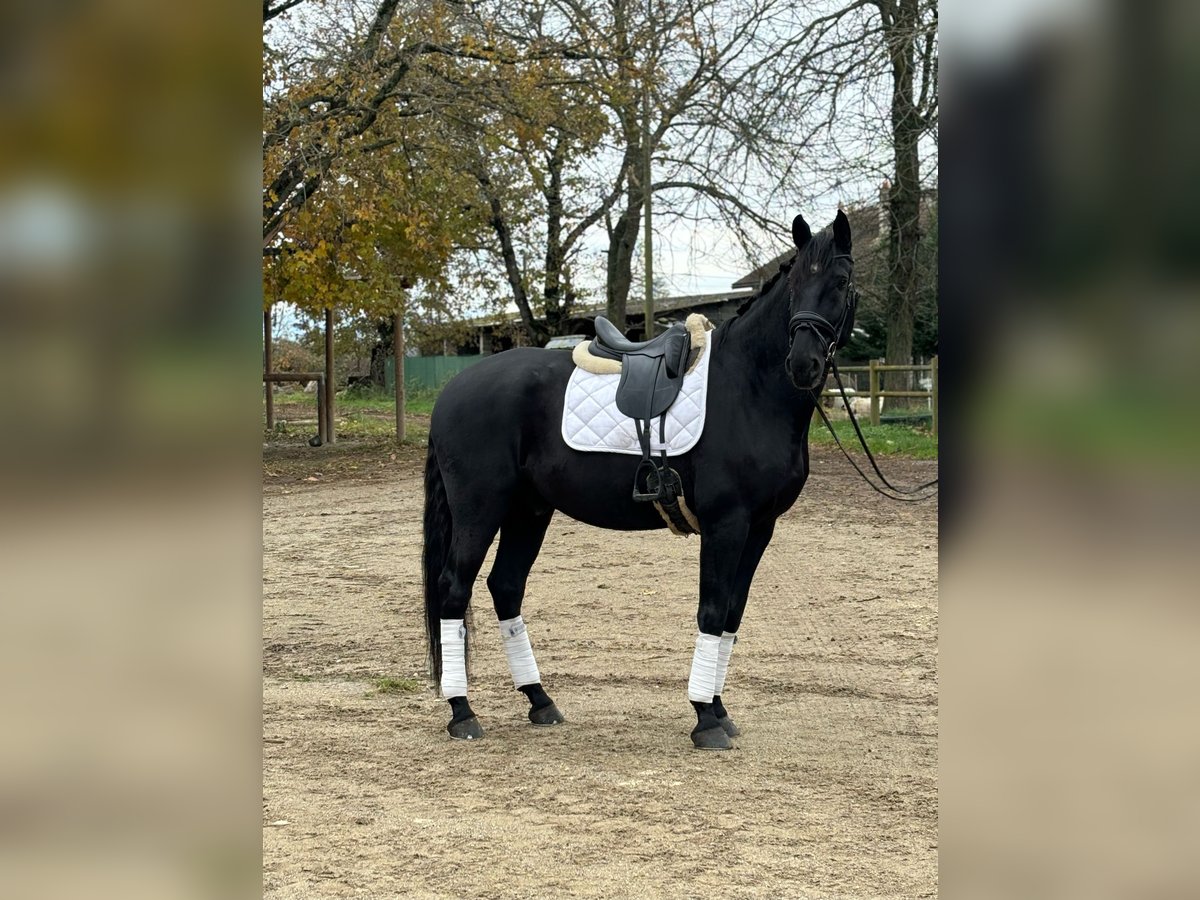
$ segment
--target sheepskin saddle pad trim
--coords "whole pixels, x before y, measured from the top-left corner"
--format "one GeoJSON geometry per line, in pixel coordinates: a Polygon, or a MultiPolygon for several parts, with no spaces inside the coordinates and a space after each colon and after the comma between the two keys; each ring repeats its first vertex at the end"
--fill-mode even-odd
{"type": "MultiPolygon", "coordinates": [[[[561,432],[565,443],[573,449],[586,452],[606,452],[642,456],[634,420],[617,410],[616,395],[620,379],[619,368],[600,374],[577,366],[572,373],[566,388],[561,432]]],[[[685,374],[679,395],[663,416],[651,420],[651,449],[656,454],[665,449],[668,456],[678,456],[690,451],[701,437],[705,423],[706,399],[712,347],[704,327],[708,322],[704,317],[694,314],[688,320],[690,330],[695,319],[703,339],[697,358],[685,374]],[[665,442],[660,439],[660,428],[665,428],[665,442]]]]}
{"type": "MultiPolygon", "coordinates": [[[[591,342],[585,341],[575,346],[572,353],[572,359],[576,366],[588,372],[596,374],[619,374],[621,370],[621,361],[594,355],[589,350],[591,342]]],[[[707,344],[708,333],[716,327],[703,315],[692,312],[684,322],[689,333],[691,348],[687,373],[693,371],[697,365],[702,351],[707,344]]]]}

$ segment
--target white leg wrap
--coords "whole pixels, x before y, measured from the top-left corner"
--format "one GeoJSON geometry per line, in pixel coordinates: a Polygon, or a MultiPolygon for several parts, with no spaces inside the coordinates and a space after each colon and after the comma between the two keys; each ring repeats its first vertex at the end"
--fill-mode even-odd
{"type": "Polygon", "coordinates": [[[499,625],[504,649],[515,687],[519,688],[523,686],[540,683],[541,677],[532,650],[526,627],[521,615],[514,618],[500,621],[499,625]]]}
{"type": "Polygon", "coordinates": [[[699,633],[697,637],[688,688],[688,696],[691,701],[706,703],[711,703],[716,689],[719,647],[722,639],[718,636],[699,633]]]}
{"type": "Polygon", "coordinates": [[[441,687],[443,696],[448,699],[454,697],[465,697],[467,693],[467,680],[465,658],[465,650],[466,628],[462,619],[454,620],[441,619],[442,674],[441,687]]]}
{"type": "Polygon", "coordinates": [[[733,647],[736,640],[736,635],[728,632],[723,632],[719,643],[714,695],[722,694],[733,647]]]}

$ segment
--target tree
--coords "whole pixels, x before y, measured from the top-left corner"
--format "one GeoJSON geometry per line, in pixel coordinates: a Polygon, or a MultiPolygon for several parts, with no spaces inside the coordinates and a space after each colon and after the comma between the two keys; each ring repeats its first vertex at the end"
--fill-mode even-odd
{"type": "MultiPolygon", "coordinates": [[[[882,246],[867,247],[856,243],[856,284],[860,297],[856,318],[856,334],[840,354],[841,359],[859,361],[886,357],[888,342],[888,301],[891,277],[889,263],[891,244],[885,229],[881,237],[882,246]]],[[[938,208],[936,202],[926,201],[922,232],[916,256],[918,295],[914,313],[912,336],[912,349],[914,357],[930,357],[938,352],[938,306],[937,283],[938,255],[938,208]]],[[[903,405],[892,400],[888,406],[903,405]]]]}
{"type": "MultiPolygon", "coordinates": [[[[583,93],[607,118],[599,153],[576,153],[590,174],[573,185],[563,208],[573,208],[572,228],[603,223],[609,240],[606,261],[606,315],[622,328],[633,276],[642,209],[648,194],[654,195],[663,216],[721,220],[732,229],[745,248],[760,243],[764,232],[786,232],[793,209],[780,209],[775,220],[746,197],[765,189],[795,195],[795,160],[803,146],[795,139],[800,111],[782,81],[807,14],[797,4],[783,0],[615,0],[510,0],[473,5],[482,27],[522,48],[556,46],[565,89],[583,93]],[[655,181],[646,185],[643,167],[645,152],[654,154],[655,181]]],[[[549,184],[556,160],[551,154],[542,167],[549,184]]]]}
{"type": "Polygon", "coordinates": [[[457,4],[446,2],[422,3],[379,0],[364,10],[356,5],[306,4],[308,30],[274,32],[266,22],[295,4],[280,0],[275,8],[264,5],[263,247],[271,246],[290,221],[313,197],[339,179],[341,167],[397,145],[396,131],[412,120],[432,121],[461,99],[436,75],[446,60],[472,54],[461,38],[463,16],[457,4]]]}
{"type": "MultiPolygon", "coordinates": [[[[923,182],[921,155],[936,158],[938,115],[938,8],[936,0],[856,0],[820,16],[806,34],[797,75],[804,78],[800,99],[818,115],[811,126],[826,133],[826,149],[842,168],[889,178],[887,280],[883,306],[887,337],[886,362],[902,366],[913,362],[914,328],[922,291],[931,283],[930,272],[921,268],[923,182]],[[888,104],[878,103],[881,96],[888,97],[888,104]]],[[[910,389],[909,373],[889,373],[884,386],[890,389],[910,389]]]]}
{"type": "Polygon", "coordinates": [[[500,261],[529,342],[537,346],[560,332],[578,297],[571,270],[582,238],[609,206],[589,210],[579,197],[589,189],[588,180],[576,174],[581,163],[596,152],[607,126],[590,87],[571,76],[560,60],[542,58],[512,70],[510,79],[494,82],[499,89],[482,103],[488,114],[479,118],[472,133],[471,169],[477,182],[493,236],[492,249],[500,261]]]}
{"type": "Polygon", "coordinates": [[[342,39],[333,44],[347,49],[314,53],[313,35],[279,35],[267,24],[295,4],[271,6],[264,0],[263,247],[273,245],[288,219],[314,196],[328,177],[336,159],[354,150],[354,141],[370,132],[413,65],[414,50],[385,53],[384,39],[394,19],[400,0],[381,0],[376,7],[369,27],[362,34],[351,37],[336,19],[322,19],[322,25],[342,32],[342,39]]]}
{"type": "MultiPolygon", "coordinates": [[[[444,284],[450,257],[461,243],[472,241],[482,222],[474,206],[474,182],[458,169],[456,148],[441,116],[404,114],[404,108],[385,101],[371,112],[373,143],[368,147],[325,152],[331,145],[316,137],[320,155],[310,177],[314,190],[297,194],[271,211],[269,201],[279,200],[268,185],[264,198],[264,235],[271,235],[270,254],[264,253],[265,298],[290,302],[310,316],[321,316],[327,308],[372,321],[403,321],[411,298],[445,300],[446,292],[419,290],[418,285],[444,284]]],[[[313,96],[326,79],[319,75],[314,83],[294,83],[288,88],[294,96],[313,96]]],[[[281,158],[304,159],[305,140],[298,138],[289,151],[285,142],[273,146],[286,149],[281,158]]],[[[403,421],[402,394],[398,393],[398,434],[403,421]]],[[[430,83],[429,96],[437,95],[437,88],[430,83]]],[[[305,129],[295,128],[289,141],[305,129]]]]}
{"type": "Polygon", "coordinates": [[[696,0],[614,0],[607,8],[577,0],[559,0],[558,4],[582,29],[600,34],[607,50],[590,63],[608,109],[621,161],[613,183],[622,187],[620,198],[604,219],[608,235],[606,315],[623,326],[644,203],[653,193],[659,218],[685,216],[693,220],[714,219],[725,224],[747,249],[760,243],[763,233],[785,231],[792,211],[780,209],[776,220],[749,198],[765,190],[794,196],[793,161],[804,149],[796,139],[798,111],[789,105],[790,92],[778,90],[778,74],[801,28],[804,14],[797,4],[775,0],[747,0],[737,3],[696,0]],[[654,156],[653,182],[646,185],[642,160],[646,154],[654,156]]]}
{"type": "MultiPolygon", "coordinates": [[[[488,249],[497,258],[499,278],[477,266],[481,285],[498,280],[510,293],[533,343],[559,330],[578,300],[575,271],[587,233],[603,224],[608,244],[605,263],[605,314],[622,327],[633,281],[641,212],[652,195],[659,216],[723,222],[751,257],[766,236],[784,233],[797,205],[849,172],[891,176],[888,280],[885,305],[889,361],[910,361],[920,276],[915,260],[921,237],[921,156],[937,138],[937,9],[935,0],[854,0],[816,12],[791,0],[484,0],[472,3],[380,0],[369,5],[303,4],[308,30],[278,36],[264,55],[264,242],[275,245],[285,233],[300,255],[289,266],[341,295],[367,297],[390,277],[422,278],[410,266],[432,260],[443,269],[457,253],[488,249]],[[393,209],[410,226],[390,229],[382,218],[345,211],[377,155],[391,168],[398,153],[413,156],[428,171],[423,194],[413,165],[407,193],[424,222],[404,204],[393,209]],[[412,230],[432,230],[437,250],[423,258],[412,230]],[[343,197],[336,216],[315,200],[328,191],[343,197]],[[349,285],[347,275],[382,266],[377,278],[349,285]],[[461,218],[457,235],[438,231],[452,210],[461,218]],[[653,183],[643,174],[646,154],[653,154],[653,183]],[[879,116],[880,92],[892,99],[879,116]]],[[[264,24],[291,8],[289,0],[264,5],[264,24]]]]}

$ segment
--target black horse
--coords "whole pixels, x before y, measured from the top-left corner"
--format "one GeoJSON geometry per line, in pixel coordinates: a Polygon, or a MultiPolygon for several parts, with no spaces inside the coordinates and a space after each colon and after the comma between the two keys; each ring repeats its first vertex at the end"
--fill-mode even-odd
{"type": "MultiPolygon", "coordinates": [[[[543,688],[520,612],[527,579],[555,510],[586,524],[622,531],[665,528],[663,517],[648,504],[634,502],[629,491],[639,459],[626,455],[580,452],[565,445],[560,429],[566,385],[574,367],[570,352],[526,348],[499,353],[462,372],[447,384],[433,410],[425,477],[424,566],[426,621],[432,670],[451,706],[450,735],[471,740],[484,734],[466,698],[464,618],[476,576],[498,531],[499,545],[488,582],[515,685],[529,698],[531,722],[548,725],[564,720],[543,688]]],[[[815,403],[833,352],[850,338],[856,294],[852,284],[851,234],[847,218],[840,210],[831,226],[815,236],[800,215],[791,225],[797,255],[734,317],[709,334],[711,353],[706,421],[701,440],[687,453],[671,459],[701,532],[698,634],[688,694],[699,720],[691,735],[695,747],[727,750],[738,731],[725,710],[721,693],[734,639],[745,610],[752,579],[779,517],[796,501],[809,472],[808,434],[815,403]]]]}

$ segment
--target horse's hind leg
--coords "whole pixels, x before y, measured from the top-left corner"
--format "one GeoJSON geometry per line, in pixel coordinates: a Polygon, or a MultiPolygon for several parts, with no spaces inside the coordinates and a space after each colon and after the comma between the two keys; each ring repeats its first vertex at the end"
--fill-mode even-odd
{"type": "Polygon", "coordinates": [[[499,515],[477,508],[469,521],[455,520],[449,558],[442,575],[443,603],[441,613],[441,636],[443,663],[442,691],[451,706],[452,718],[447,727],[450,736],[457,739],[472,740],[483,737],[483,730],[467,700],[465,616],[475,580],[498,528],[499,515]]]}
{"type": "Polygon", "coordinates": [[[536,725],[553,725],[562,723],[564,718],[542,687],[540,675],[521,613],[521,607],[529,573],[542,545],[553,511],[535,512],[514,508],[501,527],[496,559],[487,580],[488,588],[492,594],[506,656],[516,689],[525,694],[530,703],[529,720],[536,725]]]}

